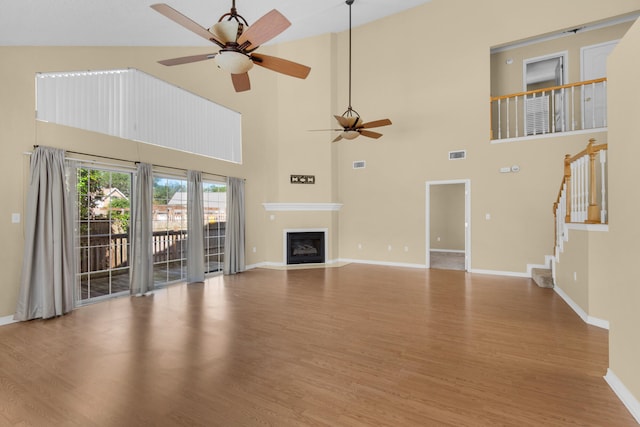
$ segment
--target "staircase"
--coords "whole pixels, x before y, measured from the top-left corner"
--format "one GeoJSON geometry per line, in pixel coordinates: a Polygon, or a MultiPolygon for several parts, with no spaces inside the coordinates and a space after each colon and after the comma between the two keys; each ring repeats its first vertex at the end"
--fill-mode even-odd
{"type": "Polygon", "coordinates": [[[552,270],[543,268],[535,268],[531,270],[532,278],[536,284],[540,287],[547,288],[553,288],[554,286],[552,275],[552,270]]]}

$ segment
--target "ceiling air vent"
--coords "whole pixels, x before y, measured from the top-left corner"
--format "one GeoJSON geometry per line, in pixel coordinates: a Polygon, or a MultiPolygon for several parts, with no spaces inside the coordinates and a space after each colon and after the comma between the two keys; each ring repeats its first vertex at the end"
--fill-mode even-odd
{"type": "Polygon", "coordinates": [[[457,151],[451,151],[447,154],[449,154],[449,160],[459,160],[466,159],[466,150],[461,150],[457,151]]]}
{"type": "Polygon", "coordinates": [[[358,169],[365,168],[366,166],[366,161],[354,161],[353,164],[353,169],[358,169]]]}

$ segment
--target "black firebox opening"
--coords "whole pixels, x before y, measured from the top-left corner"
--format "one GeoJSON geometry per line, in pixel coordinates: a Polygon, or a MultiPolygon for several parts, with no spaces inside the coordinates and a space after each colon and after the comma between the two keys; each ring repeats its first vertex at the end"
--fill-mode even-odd
{"type": "Polygon", "coordinates": [[[324,263],[325,259],[324,246],[325,248],[324,236],[324,232],[287,232],[287,264],[318,263],[324,263]]]}

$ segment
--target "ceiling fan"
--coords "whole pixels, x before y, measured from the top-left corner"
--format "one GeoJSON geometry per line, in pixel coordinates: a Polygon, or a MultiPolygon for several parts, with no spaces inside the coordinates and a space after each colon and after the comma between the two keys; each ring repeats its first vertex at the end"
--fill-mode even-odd
{"type": "Polygon", "coordinates": [[[342,131],[332,142],[337,142],[343,139],[351,140],[361,135],[367,137],[376,139],[382,137],[381,133],[368,130],[367,129],[390,125],[393,123],[388,119],[381,119],[365,123],[357,112],[351,107],[351,83],[352,79],[351,74],[351,44],[351,26],[351,7],[355,0],[346,0],[346,3],[349,7],[349,104],[347,110],[340,116],[336,115],[334,116],[342,128],[332,129],[327,129],[331,131],[342,131]]]}
{"type": "Polygon", "coordinates": [[[236,92],[248,91],[251,87],[248,72],[254,64],[283,74],[303,79],[307,77],[310,71],[310,67],[280,58],[261,54],[253,53],[257,48],[275,37],[288,28],[291,24],[281,13],[274,9],[260,18],[250,26],[244,18],[236,12],[235,0],[232,0],[232,6],[230,11],[219,18],[218,22],[208,29],[203,27],[168,5],[162,3],[150,5],[153,9],[187,29],[215,44],[219,48],[218,52],[206,54],[195,55],[158,61],[162,65],[171,66],[213,59],[221,69],[231,74],[232,82],[236,92]]]}

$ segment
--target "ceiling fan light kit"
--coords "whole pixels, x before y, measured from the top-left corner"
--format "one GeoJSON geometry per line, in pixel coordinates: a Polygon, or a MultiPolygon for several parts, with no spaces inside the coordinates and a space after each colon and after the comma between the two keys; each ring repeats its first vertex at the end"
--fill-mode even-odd
{"type": "Polygon", "coordinates": [[[249,56],[239,52],[231,50],[221,50],[215,58],[215,62],[222,70],[231,74],[242,74],[248,72],[253,67],[253,63],[249,56]]]}
{"type": "Polygon", "coordinates": [[[151,8],[187,29],[208,40],[220,48],[218,52],[200,55],[195,55],[158,61],[162,65],[171,66],[201,61],[213,58],[220,69],[231,74],[231,79],[236,92],[248,91],[251,87],[248,72],[256,64],[264,68],[297,78],[304,79],[309,75],[310,68],[301,64],[275,57],[253,53],[260,45],[269,41],[287,29],[291,24],[286,18],[276,10],[272,10],[257,20],[253,25],[249,26],[244,18],[238,14],[235,5],[235,0],[232,0],[232,6],[230,12],[222,15],[216,24],[206,29],[168,5],[161,3],[151,5],[151,8]]]}

